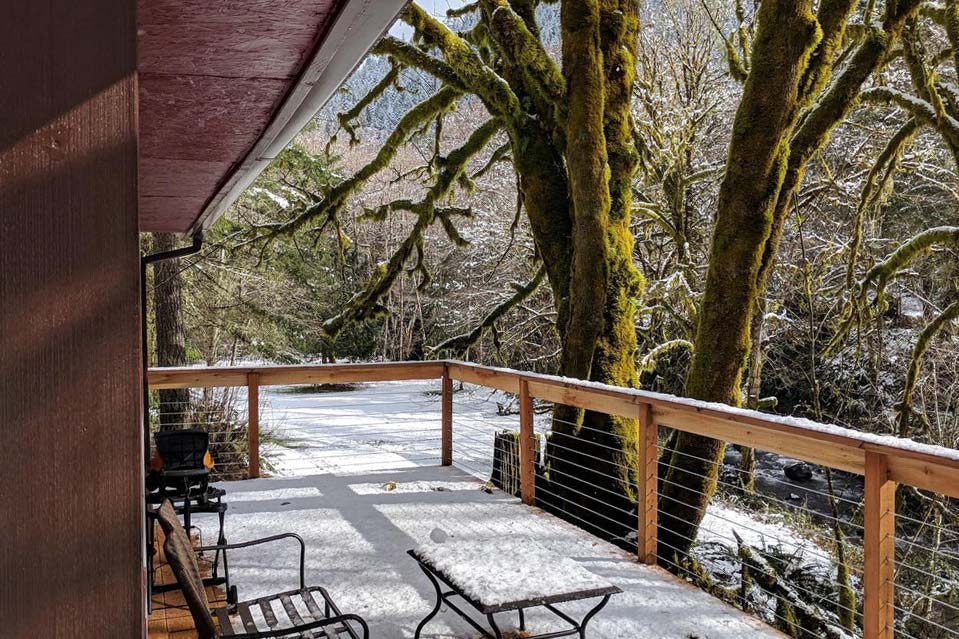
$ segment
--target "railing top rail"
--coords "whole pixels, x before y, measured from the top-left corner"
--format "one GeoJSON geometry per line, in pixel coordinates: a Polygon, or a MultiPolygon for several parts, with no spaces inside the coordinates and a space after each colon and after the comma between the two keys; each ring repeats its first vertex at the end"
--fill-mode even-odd
{"type": "Polygon", "coordinates": [[[259,373],[259,385],[409,380],[439,378],[446,372],[455,379],[519,394],[520,380],[525,380],[533,397],[611,414],[637,417],[640,405],[651,405],[660,424],[784,454],[853,472],[864,473],[866,451],[890,456],[890,473],[896,481],[959,497],[959,451],[891,436],[866,433],[802,418],[778,416],[720,404],[586,381],[455,361],[436,360],[421,362],[354,363],[287,366],[279,365],[193,368],[154,368],[149,371],[150,389],[215,386],[246,386],[248,373],[259,373]]]}

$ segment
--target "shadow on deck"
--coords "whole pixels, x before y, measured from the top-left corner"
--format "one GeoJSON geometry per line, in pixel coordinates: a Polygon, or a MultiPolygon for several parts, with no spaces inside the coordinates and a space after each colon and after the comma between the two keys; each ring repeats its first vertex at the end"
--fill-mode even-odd
{"type": "MultiPolygon", "coordinates": [[[[639,564],[634,557],[558,519],[498,491],[488,492],[473,476],[451,467],[421,467],[361,474],[328,474],[300,477],[249,480],[224,484],[228,492],[227,537],[231,542],[288,531],[298,532],[307,542],[307,585],[325,585],[343,610],[363,615],[371,625],[371,636],[380,639],[412,638],[417,622],[431,610],[433,589],[405,551],[428,539],[434,527],[460,539],[525,536],[575,560],[624,589],[591,624],[588,634],[591,639],[620,639],[633,636],[654,639],[779,639],[782,634],[658,569],[639,564]]],[[[231,579],[238,587],[241,601],[296,586],[297,551],[293,544],[280,543],[254,550],[230,552],[231,579]]],[[[151,639],[190,637],[183,629],[191,622],[178,594],[170,594],[170,604],[151,615],[151,639]],[[166,627],[164,635],[158,615],[163,615],[166,627]]],[[[477,634],[453,614],[442,613],[424,630],[423,639],[468,639],[477,634]]],[[[550,630],[552,619],[532,611],[527,618],[534,633],[550,630]]],[[[208,532],[216,529],[214,519],[197,516],[195,522],[208,532]]],[[[581,614],[591,603],[564,605],[569,612],[581,614]]],[[[513,630],[514,620],[503,619],[505,630],[513,630]]]]}

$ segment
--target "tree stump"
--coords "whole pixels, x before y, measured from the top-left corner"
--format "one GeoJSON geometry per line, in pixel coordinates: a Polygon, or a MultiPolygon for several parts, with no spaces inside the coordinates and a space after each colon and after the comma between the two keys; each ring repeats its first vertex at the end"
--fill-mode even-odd
{"type": "MultiPolygon", "coordinates": [[[[519,496],[521,492],[520,451],[519,444],[519,431],[504,431],[494,433],[493,467],[490,480],[493,485],[501,490],[514,496],[519,496]]],[[[540,462],[539,441],[540,437],[537,433],[534,437],[535,464],[538,468],[540,462]]]]}

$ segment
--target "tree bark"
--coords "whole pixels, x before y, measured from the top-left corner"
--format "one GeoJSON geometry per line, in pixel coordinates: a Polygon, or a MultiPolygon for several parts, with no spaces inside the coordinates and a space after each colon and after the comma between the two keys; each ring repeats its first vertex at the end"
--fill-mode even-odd
{"type": "MultiPolygon", "coordinates": [[[[629,226],[632,203],[631,185],[638,161],[633,142],[630,107],[639,27],[638,3],[633,0],[603,0],[599,2],[567,2],[563,4],[563,69],[568,91],[567,158],[572,197],[571,272],[568,285],[569,312],[560,326],[563,348],[561,374],[626,387],[638,387],[636,360],[635,304],[644,283],[633,263],[633,237],[629,226]]],[[[559,407],[554,412],[553,435],[549,445],[550,487],[554,508],[578,525],[606,538],[621,537],[635,528],[635,506],[630,499],[631,473],[624,469],[635,468],[637,428],[635,420],[559,407]]]]}
{"type": "MultiPolygon", "coordinates": [[[[760,5],[751,69],[734,122],[726,173],[721,186],[709,265],[692,360],[687,382],[687,392],[691,397],[736,405],[740,404],[742,375],[750,345],[750,324],[760,294],[759,277],[763,256],[772,234],[775,207],[789,159],[789,141],[799,115],[802,97],[801,88],[813,52],[822,37],[810,0],[768,0],[760,5]]],[[[689,551],[716,485],[725,443],[686,433],[680,433],[669,461],[670,466],[661,493],[659,538],[664,554],[682,560],[689,551]]]]}
{"type": "MultiPolygon", "coordinates": [[[[187,364],[182,306],[182,286],[181,265],[179,260],[167,260],[154,263],[153,286],[154,317],[156,360],[157,366],[183,366],[187,364]]],[[[160,403],[159,422],[161,430],[173,430],[188,427],[186,424],[190,403],[189,389],[169,389],[157,391],[160,403]]],[[[153,252],[164,252],[176,248],[176,236],[168,233],[156,233],[153,237],[153,252]]]]}

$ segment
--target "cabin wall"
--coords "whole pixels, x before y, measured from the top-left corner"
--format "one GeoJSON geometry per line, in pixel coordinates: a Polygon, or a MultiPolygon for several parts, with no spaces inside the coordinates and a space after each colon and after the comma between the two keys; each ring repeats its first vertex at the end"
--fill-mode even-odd
{"type": "Polygon", "coordinates": [[[0,26],[0,342],[0,637],[129,638],[144,636],[142,477],[140,411],[137,175],[136,3],[128,0],[48,0],[44,2],[4,2],[0,26]]]}

